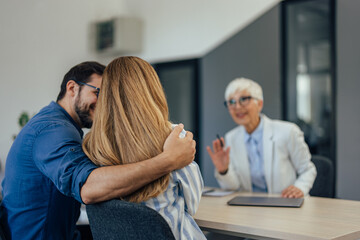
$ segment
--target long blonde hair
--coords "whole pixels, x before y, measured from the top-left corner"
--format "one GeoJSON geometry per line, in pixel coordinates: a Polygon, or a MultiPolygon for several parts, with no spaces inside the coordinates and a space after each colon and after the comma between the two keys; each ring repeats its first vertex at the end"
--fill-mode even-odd
{"type": "MultiPolygon", "coordinates": [[[[164,143],[171,130],[171,124],[168,119],[168,108],[166,98],[160,81],[155,71],[151,65],[145,61],[137,57],[119,57],[111,62],[106,68],[104,72],[99,98],[97,102],[94,120],[92,129],[85,137],[83,143],[83,150],[87,155],[96,165],[105,166],[112,165],[127,164],[142,161],[154,157],[162,152],[164,143]]],[[[127,201],[136,202],[145,201],[160,194],[167,188],[169,181],[169,173],[142,188],[125,198],[127,201]]]]}

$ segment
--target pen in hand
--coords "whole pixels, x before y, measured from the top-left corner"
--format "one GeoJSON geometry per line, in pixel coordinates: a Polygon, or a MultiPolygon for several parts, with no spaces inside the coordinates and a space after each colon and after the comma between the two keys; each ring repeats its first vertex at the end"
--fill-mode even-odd
{"type": "Polygon", "coordinates": [[[224,146],[222,141],[218,133],[217,135],[215,136],[219,139],[221,147],[223,148],[224,146]]]}

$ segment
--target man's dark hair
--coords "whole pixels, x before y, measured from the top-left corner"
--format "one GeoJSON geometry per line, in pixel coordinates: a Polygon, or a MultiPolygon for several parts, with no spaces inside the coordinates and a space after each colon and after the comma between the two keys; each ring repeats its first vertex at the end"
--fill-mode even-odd
{"type": "Polygon", "coordinates": [[[87,83],[90,79],[89,79],[92,74],[97,74],[101,76],[102,76],[105,68],[105,66],[97,62],[93,61],[88,61],[79,64],[71,68],[65,75],[62,82],[60,91],[56,101],[58,101],[62,99],[65,95],[66,91],[66,84],[67,84],[69,80],[73,80],[79,82],[87,83]]]}

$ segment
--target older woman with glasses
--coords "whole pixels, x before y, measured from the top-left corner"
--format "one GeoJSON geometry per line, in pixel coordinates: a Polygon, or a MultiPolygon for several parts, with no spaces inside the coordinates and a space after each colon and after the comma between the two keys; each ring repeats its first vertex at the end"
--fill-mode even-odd
{"type": "Polygon", "coordinates": [[[207,150],[215,166],[215,176],[221,188],[228,189],[254,192],[281,193],[283,197],[292,198],[300,198],[308,194],[312,186],[316,176],[316,169],[313,163],[310,161],[311,157],[308,147],[304,141],[303,133],[295,124],[288,122],[270,119],[261,113],[263,105],[263,95],[261,86],[254,81],[244,78],[234,80],[228,84],[225,93],[225,104],[234,122],[240,125],[227,133],[224,138],[217,139],[213,141],[213,150],[208,145],[207,150]]]}

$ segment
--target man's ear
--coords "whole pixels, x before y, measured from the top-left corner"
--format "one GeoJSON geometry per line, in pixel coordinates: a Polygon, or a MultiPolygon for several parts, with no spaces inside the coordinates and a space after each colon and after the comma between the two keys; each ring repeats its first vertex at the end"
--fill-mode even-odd
{"type": "Polygon", "coordinates": [[[73,97],[77,94],[79,85],[77,84],[76,83],[74,80],[69,80],[66,85],[66,91],[69,95],[70,94],[71,97],[73,97]]]}

